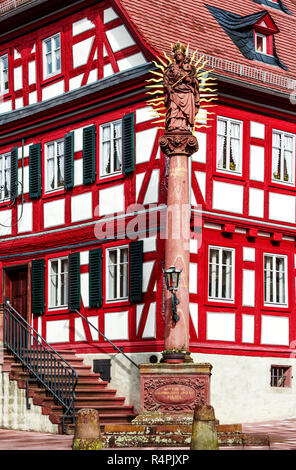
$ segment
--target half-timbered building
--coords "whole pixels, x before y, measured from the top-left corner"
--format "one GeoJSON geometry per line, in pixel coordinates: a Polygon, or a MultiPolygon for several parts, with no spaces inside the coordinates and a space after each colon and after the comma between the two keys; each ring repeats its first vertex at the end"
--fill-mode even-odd
{"type": "MultiPolygon", "coordinates": [[[[54,349],[87,365],[110,376],[110,386],[125,398],[125,416],[132,417],[139,409],[139,374],[136,364],[160,359],[164,338],[164,286],[162,270],[164,261],[163,212],[166,202],[168,163],[159,149],[158,141],[163,132],[147,104],[147,79],[164,51],[170,53],[171,43],[180,40],[207,60],[206,71],[217,81],[218,99],[214,107],[201,108],[197,132],[199,151],[191,157],[191,173],[192,239],[190,243],[190,348],[193,361],[212,363],[211,400],[218,419],[225,423],[292,417],[296,411],[295,384],[296,306],[295,302],[296,236],[296,166],[295,61],[293,56],[296,26],[296,7],[293,0],[239,0],[234,3],[227,0],[191,0],[162,2],[154,0],[63,0],[6,0],[0,2],[0,237],[1,302],[12,307],[54,349]],[[134,364],[113,347],[121,348],[134,364]]],[[[24,422],[14,420],[4,399],[15,372],[4,351],[1,380],[2,406],[1,425],[31,429],[30,418],[36,412],[28,409],[24,422]]],[[[120,413],[112,402],[106,413],[109,417],[120,413]]]]}

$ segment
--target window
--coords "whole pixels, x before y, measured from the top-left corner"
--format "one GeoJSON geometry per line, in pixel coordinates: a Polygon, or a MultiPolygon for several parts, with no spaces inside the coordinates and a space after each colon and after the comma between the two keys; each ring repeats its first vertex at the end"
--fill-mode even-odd
{"type": "Polygon", "coordinates": [[[106,176],[114,174],[121,172],[122,166],[122,124],[121,120],[108,123],[101,126],[101,176],[106,176]]]}
{"type": "Polygon", "coordinates": [[[60,33],[54,36],[44,40],[43,43],[43,55],[44,77],[46,78],[57,74],[61,72],[61,56],[60,37],[60,33]]]}
{"type": "Polygon", "coordinates": [[[4,155],[0,155],[0,202],[1,202],[10,198],[10,194],[11,172],[11,158],[10,154],[6,154],[4,155]]]}
{"type": "Polygon", "coordinates": [[[270,385],[273,387],[291,387],[291,367],[289,366],[271,366],[271,378],[270,385]]]}
{"type": "Polygon", "coordinates": [[[294,135],[275,130],[274,129],[272,140],[272,180],[277,182],[290,184],[294,184],[294,175],[295,145],[295,137],[294,135]]]}
{"type": "Polygon", "coordinates": [[[64,140],[63,139],[55,141],[46,144],[45,148],[46,150],[46,191],[50,191],[58,189],[64,186],[64,140]]]}
{"type": "Polygon", "coordinates": [[[242,170],[242,122],[226,118],[217,117],[217,169],[220,170],[241,174],[242,170]]]}
{"type": "Polygon", "coordinates": [[[264,257],[264,300],[265,304],[273,304],[286,305],[287,301],[287,257],[278,255],[270,254],[265,254],[264,257]]]}
{"type": "Polygon", "coordinates": [[[112,248],[107,250],[107,300],[111,301],[118,300],[126,300],[128,297],[128,247],[119,247],[117,248],[112,248]]]}
{"type": "Polygon", "coordinates": [[[66,307],[68,302],[68,258],[59,258],[61,259],[50,260],[49,265],[49,307],[52,308],[62,307],[66,307]]]}
{"type": "Polygon", "coordinates": [[[256,32],[255,35],[255,44],[256,52],[267,54],[267,36],[256,32]]]}
{"type": "Polygon", "coordinates": [[[234,301],[234,250],[220,247],[209,247],[209,289],[208,291],[209,299],[214,299],[226,301],[234,301]]]}
{"type": "Polygon", "coordinates": [[[9,91],[8,72],[8,55],[5,55],[0,57],[0,93],[5,94],[3,93],[7,93],[9,91]]]}

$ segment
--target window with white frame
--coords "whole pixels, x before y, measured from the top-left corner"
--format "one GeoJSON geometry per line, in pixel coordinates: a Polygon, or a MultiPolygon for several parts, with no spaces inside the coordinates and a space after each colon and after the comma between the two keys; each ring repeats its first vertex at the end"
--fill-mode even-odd
{"type": "Polygon", "coordinates": [[[101,153],[100,151],[101,159],[101,176],[106,176],[114,174],[121,172],[122,166],[122,120],[111,122],[101,125],[100,130],[101,128],[100,136],[101,134],[101,153]]]}
{"type": "Polygon", "coordinates": [[[46,172],[46,191],[51,191],[56,190],[64,186],[64,140],[62,139],[45,144],[45,150],[46,166],[45,164],[46,172]]]}
{"type": "Polygon", "coordinates": [[[0,202],[1,202],[10,198],[10,194],[11,174],[11,155],[9,154],[3,154],[5,155],[0,155],[0,202]]]}
{"type": "Polygon", "coordinates": [[[255,46],[256,52],[267,54],[267,36],[263,34],[256,32],[255,33],[255,46]]]}
{"type": "Polygon", "coordinates": [[[49,307],[52,308],[66,307],[68,302],[68,258],[61,258],[57,259],[49,260],[49,307]]]}
{"type": "Polygon", "coordinates": [[[2,93],[3,94],[8,92],[9,91],[8,72],[8,56],[7,54],[0,57],[0,93],[2,93]]]}
{"type": "Polygon", "coordinates": [[[295,135],[276,130],[273,130],[272,145],[272,180],[277,182],[289,184],[294,184],[295,160],[295,135]]]}
{"type": "Polygon", "coordinates": [[[126,300],[128,297],[128,247],[117,247],[111,248],[106,250],[107,256],[107,273],[106,280],[107,284],[106,288],[107,292],[107,301],[122,300],[126,300]]]}
{"type": "Polygon", "coordinates": [[[230,249],[221,247],[215,247],[211,246],[209,249],[209,284],[208,293],[209,299],[221,300],[224,301],[234,301],[234,256],[235,252],[234,249],[230,249]]]}
{"type": "Polygon", "coordinates": [[[44,40],[43,43],[43,56],[44,78],[46,78],[55,75],[61,72],[61,54],[60,33],[53,36],[44,40]]]}
{"type": "Polygon", "coordinates": [[[272,304],[287,305],[287,257],[285,256],[274,254],[264,254],[264,304],[272,304]]]}
{"type": "Polygon", "coordinates": [[[242,170],[242,122],[240,121],[222,117],[217,117],[217,170],[224,171],[241,174],[242,170]]]}

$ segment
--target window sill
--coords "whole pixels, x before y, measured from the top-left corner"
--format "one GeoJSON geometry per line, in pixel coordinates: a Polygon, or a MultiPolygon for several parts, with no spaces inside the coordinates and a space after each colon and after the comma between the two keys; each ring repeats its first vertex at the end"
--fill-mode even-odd
{"type": "Polygon", "coordinates": [[[295,183],[284,182],[280,181],[277,182],[277,181],[272,180],[271,182],[270,180],[269,187],[280,189],[278,188],[284,188],[288,190],[295,190],[295,183]]]}
{"type": "Polygon", "coordinates": [[[64,78],[64,76],[62,72],[57,73],[57,74],[46,77],[43,78],[41,83],[41,87],[42,87],[60,80],[60,79],[64,78]]]}
{"type": "Polygon", "coordinates": [[[59,196],[66,194],[66,190],[64,187],[60,189],[53,190],[49,192],[44,193],[42,196],[43,199],[52,199],[59,198],[59,196]]]}
{"type": "Polygon", "coordinates": [[[115,174],[103,176],[100,176],[97,184],[101,184],[108,183],[120,180],[123,180],[125,176],[123,173],[117,173],[115,174]]]}
{"type": "Polygon", "coordinates": [[[237,308],[237,305],[235,301],[233,300],[212,299],[208,299],[205,303],[206,306],[213,307],[218,307],[229,308],[233,309],[237,308]]]}
{"type": "Polygon", "coordinates": [[[263,305],[262,310],[266,311],[270,311],[274,312],[278,311],[280,312],[284,311],[288,313],[290,313],[289,310],[289,306],[286,304],[264,304],[264,307],[263,305]]]}
{"type": "Polygon", "coordinates": [[[130,306],[130,302],[128,298],[124,298],[126,299],[107,300],[104,302],[103,307],[104,308],[115,308],[123,306],[127,306],[126,307],[130,306]]]}
{"type": "Polygon", "coordinates": [[[244,182],[246,181],[242,175],[243,174],[237,174],[233,172],[221,171],[215,170],[215,171],[212,176],[212,179],[217,178],[222,178],[231,179],[235,181],[244,182]]]}

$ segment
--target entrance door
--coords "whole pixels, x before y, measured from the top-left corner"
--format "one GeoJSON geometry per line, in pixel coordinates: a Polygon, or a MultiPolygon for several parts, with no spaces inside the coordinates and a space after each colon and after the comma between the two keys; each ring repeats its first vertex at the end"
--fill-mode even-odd
{"type": "Polygon", "coordinates": [[[16,269],[6,270],[5,297],[10,297],[10,302],[13,308],[28,322],[28,301],[28,267],[22,267],[16,269]]]}
{"type": "MultiPolygon", "coordinates": [[[[4,295],[3,300],[5,301],[7,297],[10,299],[11,306],[29,323],[30,321],[28,313],[28,266],[22,266],[20,267],[10,268],[4,270],[4,295]]],[[[13,319],[9,320],[7,325],[8,331],[11,330],[11,333],[8,337],[12,342],[11,346],[14,350],[16,347],[27,348],[28,336],[27,330],[22,330],[13,319]]]]}

